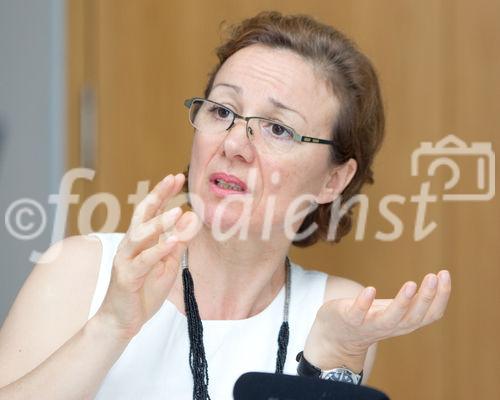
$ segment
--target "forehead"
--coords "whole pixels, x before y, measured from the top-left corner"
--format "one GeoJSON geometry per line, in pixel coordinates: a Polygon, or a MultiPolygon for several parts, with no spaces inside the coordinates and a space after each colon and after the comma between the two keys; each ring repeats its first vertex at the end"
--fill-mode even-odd
{"type": "Polygon", "coordinates": [[[306,119],[307,126],[314,128],[322,124],[331,124],[334,116],[337,115],[338,101],[326,80],[312,63],[291,50],[270,48],[262,45],[253,45],[244,48],[232,55],[221,67],[214,80],[213,93],[229,93],[240,98],[243,107],[248,107],[247,112],[262,112],[262,107],[269,107],[275,104],[274,100],[292,109],[299,111],[306,119]],[[225,85],[236,86],[240,90],[235,90],[225,85]]]}

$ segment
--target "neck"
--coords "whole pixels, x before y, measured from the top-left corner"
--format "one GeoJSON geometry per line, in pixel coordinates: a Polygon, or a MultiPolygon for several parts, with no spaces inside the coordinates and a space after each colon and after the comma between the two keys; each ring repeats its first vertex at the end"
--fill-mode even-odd
{"type": "MultiPolygon", "coordinates": [[[[204,227],[189,244],[188,261],[195,288],[195,296],[197,300],[201,318],[205,320],[241,319],[248,318],[259,313],[269,305],[279,292],[285,282],[285,260],[290,244],[286,238],[269,240],[252,239],[240,240],[236,237],[224,242],[216,241],[211,233],[210,228],[204,227]]],[[[180,311],[184,313],[182,279],[179,272],[174,286],[169,296],[169,300],[173,302],[180,311]]]]}

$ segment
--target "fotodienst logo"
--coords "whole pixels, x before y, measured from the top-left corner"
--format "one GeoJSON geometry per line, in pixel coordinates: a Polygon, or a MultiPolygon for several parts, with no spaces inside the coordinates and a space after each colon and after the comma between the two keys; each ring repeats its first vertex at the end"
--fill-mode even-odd
{"type": "MultiPolygon", "coordinates": [[[[420,183],[417,194],[409,196],[409,202],[416,204],[416,215],[413,224],[413,240],[418,241],[425,239],[437,228],[437,223],[433,221],[426,223],[426,213],[428,205],[438,202],[476,202],[493,200],[495,193],[495,155],[490,142],[474,142],[469,145],[455,135],[448,135],[435,143],[423,141],[410,155],[410,175],[420,183]],[[444,182],[436,178],[438,174],[448,177],[444,182]]],[[[120,200],[110,192],[95,193],[80,203],[80,195],[72,193],[73,183],[79,179],[93,180],[96,171],[86,168],[74,168],[66,172],[61,180],[58,193],[48,195],[48,204],[55,205],[54,220],[52,224],[51,245],[64,238],[69,208],[72,204],[79,205],[77,225],[80,234],[92,233],[91,218],[98,206],[104,206],[107,211],[105,220],[99,230],[105,232],[115,232],[122,217],[120,200]]],[[[256,168],[248,168],[246,181],[251,193],[235,196],[228,196],[218,202],[211,228],[214,239],[224,241],[236,236],[241,240],[247,240],[254,198],[253,191],[260,176],[256,168]],[[228,227],[224,222],[226,210],[235,203],[241,203],[241,216],[228,227]]],[[[32,198],[22,198],[14,201],[6,209],[4,219],[7,231],[18,240],[32,240],[40,236],[47,228],[48,220],[45,206],[32,198]]],[[[332,202],[327,240],[334,240],[339,221],[351,207],[358,206],[356,224],[353,228],[355,241],[362,241],[365,237],[369,200],[366,194],[360,193],[344,201],[341,195],[332,202]]],[[[279,210],[284,220],[281,229],[290,240],[301,240],[319,227],[314,223],[297,237],[296,226],[304,217],[318,206],[314,202],[315,196],[311,193],[302,193],[289,201],[286,210],[279,210]]],[[[392,232],[376,232],[375,239],[381,241],[394,241],[400,238],[404,230],[404,223],[389,207],[391,203],[405,204],[407,197],[397,193],[384,194],[377,206],[381,216],[393,226],[392,232]]],[[[179,193],[169,203],[170,208],[189,203],[202,220],[205,208],[204,199],[196,193],[179,193]]],[[[262,224],[261,240],[270,240],[272,236],[270,231],[275,213],[283,204],[276,204],[276,195],[270,195],[266,200],[266,209],[262,224]]],[[[147,196],[150,190],[150,181],[138,181],[135,193],[127,195],[127,203],[136,208],[147,196]]],[[[281,185],[281,178],[278,171],[270,171],[269,185],[281,185]]],[[[32,250],[29,261],[37,263],[42,253],[32,250]]],[[[166,214],[161,223],[170,224],[173,216],[166,214]]],[[[170,230],[165,229],[168,236],[170,230]]],[[[150,195],[149,201],[154,201],[150,195]]]]}

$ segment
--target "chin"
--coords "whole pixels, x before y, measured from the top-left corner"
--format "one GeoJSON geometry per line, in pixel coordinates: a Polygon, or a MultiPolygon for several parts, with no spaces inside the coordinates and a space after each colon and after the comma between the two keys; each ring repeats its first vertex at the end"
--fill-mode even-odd
{"type": "Polygon", "coordinates": [[[208,227],[215,236],[219,232],[225,237],[229,235],[227,239],[239,237],[241,231],[248,232],[248,236],[252,230],[252,220],[246,222],[242,216],[241,207],[234,207],[230,206],[225,208],[222,215],[218,215],[216,221],[216,206],[208,206],[205,210],[204,221],[204,225],[208,227]],[[237,233],[233,233],[235,229],[237,233]],[[235,228],[236,225],[239,228],[235,228]],[[232,234],[227,233],[232,232],[232,234]]]}

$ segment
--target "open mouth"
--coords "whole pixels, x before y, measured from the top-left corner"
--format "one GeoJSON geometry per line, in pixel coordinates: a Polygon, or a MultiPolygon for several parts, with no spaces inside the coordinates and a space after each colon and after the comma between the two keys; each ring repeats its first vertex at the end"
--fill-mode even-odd
{"type": "Polygon", "coordinates": [[[236,191],[240,192],[244,192],[245,190],[239,185],[235,183],[227,182],[222,179],[215,179],[214,182],[218,187],[228,190],[236,191]]]}
{"type": "Polygon", "coordinates": [[[247,193],[247,188],[244,182],[243,182],[237,177],[220,172],[210,175],[210,186],[211,190],[217,194],[221,195],[232,194],[238,194],[247,193]]]}

